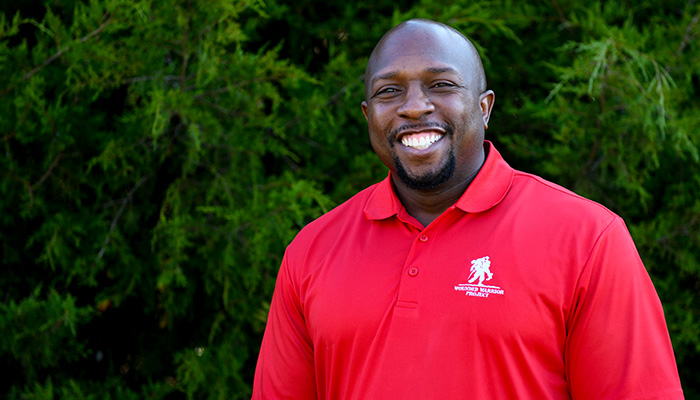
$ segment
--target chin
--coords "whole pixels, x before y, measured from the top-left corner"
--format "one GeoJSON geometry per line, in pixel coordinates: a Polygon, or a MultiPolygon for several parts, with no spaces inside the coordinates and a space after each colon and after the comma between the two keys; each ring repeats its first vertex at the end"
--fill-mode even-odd
{"type": "Polygon", "coordinates": [[[414,190],[425,191],[434,189],[447,182],[454,176],[456,161],[453,153],[450,152],[448,159],[440,169],[426,172],[420,175],[416,175],[408,172],[398,158],[399,157],[395,157],[394,161],[396,168],[396,173],[400,180],[408,187],[414,190]]]}

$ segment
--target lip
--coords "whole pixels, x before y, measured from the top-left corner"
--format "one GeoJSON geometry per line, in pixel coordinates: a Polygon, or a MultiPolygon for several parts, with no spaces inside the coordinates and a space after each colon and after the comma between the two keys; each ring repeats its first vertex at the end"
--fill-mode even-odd
{"type": "Polygon", "coordinates": [[[438,133],[444,136],[447,132],[443,129],[438,127],[425,127],[427,128],[413,129],[407,129],[402,131],[397,134],[395,140],[400,142],[403,137],[407,135],[423,133],[429,133],[433,132],[438,133]]]}
{"type": "Polygon", "coordinates": [[[400,147],[402,153],[416,157],[427,157],[435,152],[439,152],[444,147],[446,135],[443,130],[437,129],[419,129],[421,130],[402,131],[402,133],[398,138],[398,144],[400,147]],[[418,133],[436,133],[442,135],[439,139],[426,148],[422,149],[411,147],[403,144],[402,138],[410,134],[415,134],[418,133]]]}

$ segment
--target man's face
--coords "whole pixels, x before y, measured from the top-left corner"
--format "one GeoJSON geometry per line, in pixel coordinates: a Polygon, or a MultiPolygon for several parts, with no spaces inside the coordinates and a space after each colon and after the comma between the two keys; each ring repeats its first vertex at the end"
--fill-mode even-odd
{"type": "Polygon", "coordinates": [[[386,40],[370,62],[366,94],[368,100],[362,103],[363,112],[367,118],[371,144],[380,158],[389,168],[410,189],[423,191],[452,186],[472,177],[481,166],[484,158],[483,147],[484,127],[493,102],[493,92],[480,94],[481,88],[475,56],[468,44],[458,35],[439,26],[426,24],[409,25],[394,32],[386,40]]]}

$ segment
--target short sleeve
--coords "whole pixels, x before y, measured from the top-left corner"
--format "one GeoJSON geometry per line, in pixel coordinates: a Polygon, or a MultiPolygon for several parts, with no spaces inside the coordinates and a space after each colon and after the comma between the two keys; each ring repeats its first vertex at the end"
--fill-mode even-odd
{"type": "Polygon", "coordinates": [[[567,339],[564,353],[568,384],[573,399],[683,399],[677,368],[661,304],[648,274],[640,258],[623,221],[618,217],[603,231],[593,247],[588,260],[580,275],[572,305],[572,313],[567,323],[567,339]]]}
{"type": "Polygon", "coordinates": [[[288,263],[288,254],[285,254],[277,279],[255,373],[253,395],[253,400],[274,399],[317,399],[314,374],[313,346],[308,333],[298,294],[295,290],[288,263]]]}

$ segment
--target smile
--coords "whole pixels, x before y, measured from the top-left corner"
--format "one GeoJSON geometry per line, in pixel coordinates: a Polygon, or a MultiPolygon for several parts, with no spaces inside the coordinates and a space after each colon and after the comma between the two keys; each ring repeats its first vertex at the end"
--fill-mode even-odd
{"type": "Polygon", "coordinates": [[[407,147],[413,148],[419,150],[424,150],[430,147],[434,143],[441,139],[444,135],[442,133],[432,132],[422,132],[418,133],[405,135],[400,139],[402,144],[407,147]]]}

